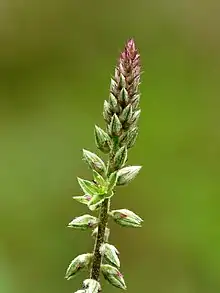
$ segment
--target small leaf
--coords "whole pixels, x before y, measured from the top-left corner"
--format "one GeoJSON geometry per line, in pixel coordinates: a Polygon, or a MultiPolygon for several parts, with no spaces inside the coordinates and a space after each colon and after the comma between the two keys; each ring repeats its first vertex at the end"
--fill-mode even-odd
{"type": "Polygon", "coordinates": [[[113,172],[110,176],[108,181],[109,181],[108,189],[109,191],[113,190],[116,185],[118,178],[118,172],[117,171],[113,172]]]}
{"type": "Polygon", "coordinates": [[[99,190],[101,186],[102,187],[104,191],[103,194],[107,189],[107,183],[105,179],[97,172],[94,170],[93,171],[93,177],[95,181],[99,186],[99,190]]]}
{"type": "Polygon", "coordinates": [[[123,185],[127,184],[136,177],[139,172],[141,168],[141,166],[128,166],[123,168],[118,171],[118,178],[117,185],[123,185]]]}
{"type": "Polygon", "coordinates": [[[91,169],[96,171],[101,174],[105,174],[106,172],[106,167],[104,163],[101,158],[100,158],[95,154],[87,150],[83,149],[83,157],[86,162],[87,162],[91,169]]]}
{"type": "Polygon", "coordinates": [[[96,194],[100,194],[98,193],[100,192],[98,186],[93,182],[86,180],[82,179],[78,177],[77,179],[80,186],[84,193],[87,194],[92,195],[92,196],[96,194]]]}
{"type": "Polygon", "coordinates": [[[91,200],[92,196],[88,194],[87,195],[79,196],[73,196],[72,198],[80,203],[85,204],[89,204],[87,203],[91,200]]]}
{"type": "Polygon", "coordinates": [[[105,194],[101,194],[103,195],[94,195],[88,204],[89,209],[92,211],[93,211],[99,208],[102,203],[105,199],[105,194]]]}
{"type": "Polygon", "coordinates": [[[83,230],[87,230],[89,228],[94,228],[98,225],[99,219],[90,215],[87,214],[82,216],[74,218],[68,225],[69,228],[73,228],[83,230]]]}
{"type": "Polygon", "coordinates": [[[72,260],[68,268],[67,269],[65,276],[66,279],[69,280],[73,278],[77,272],[85,268],[89,268],[88,267],[91,262],[93,254],[89,253],[88,253],[77,256],[74,260],[72,260]]]}
{"type": "Polygon", "coordinates": [[[118,269],[110,265],[106,264],[102,265],[101,266],[101,270],[105,279],[108,280],[109,283],[116,287],[121,289],[126,290],[126,287],[125,282],[123,276],[119,271],[118,269]]]}

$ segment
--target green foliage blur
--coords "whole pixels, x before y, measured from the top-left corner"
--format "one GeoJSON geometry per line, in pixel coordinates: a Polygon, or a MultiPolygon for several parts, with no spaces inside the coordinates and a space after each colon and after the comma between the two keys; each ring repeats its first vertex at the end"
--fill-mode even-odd
{"type": "MultiPolygon", "coordinates": [[[[65,227],[73,218],[88,212],[84,206],[72,200],[72,195],[82,195],[75,176],[90,179],[91,173],[81,159],[83,147],[96,152],[93,136],[94,124],[104,127],[102,115],[103,102],[108,96],[110,78],[120,52],[128,38],[134,37],[140,51],[143,69],[142,84],[140,134],[136,145],[129,153],[129,164],[144,165],[136,180],[127,187],[118,188],[112,204],[113,209],[126,208],[131,209],[145,220],[143,229],[124,229],[111,222],[110,240],[120,251],[121,269],[128,287],[127,292],[174,293],[220,293],[220,287],[220,174],[219,170],[220,156],[219,88],[220,42],[219,2],[215,0],[205,1],[188,0],[152,1],[96,1],[2,0],[0,6],[0,132],[1,136],[0,151],[0,181],[1,191],[0,214],[1,231],[0,252],[0,293],[70,293],[76,291],[88,274],[82,274],[68,282],[64,278],[65,271],[70,261],[79,254],[92,251],[93,241],[87,232],[74,231],[65,227]]],[[[120,291],[103,282],[103,293],[120,291]]]]}

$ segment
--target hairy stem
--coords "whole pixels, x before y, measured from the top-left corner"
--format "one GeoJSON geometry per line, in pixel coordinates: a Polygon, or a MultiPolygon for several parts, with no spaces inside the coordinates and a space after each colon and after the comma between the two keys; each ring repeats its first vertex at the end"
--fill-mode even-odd
{"type": "Polygon", "coordinates": [[[98,281],[99,279],[101,263],[101,258],[100,249],[101,245],[104,241],[105,231],[107,225],[108,219],[108,213],[109,203],[110,199],[105,199],[105,200],[102,204],[100,211],[99,217],[99,221],[98,232],[95,244],[93,262],[90,277],[90,278],[95,280],[98,281]]]}

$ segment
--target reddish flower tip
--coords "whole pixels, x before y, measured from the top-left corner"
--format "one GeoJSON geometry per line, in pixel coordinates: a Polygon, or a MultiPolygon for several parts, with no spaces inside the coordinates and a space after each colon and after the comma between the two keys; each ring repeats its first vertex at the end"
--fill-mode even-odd
{"type": "Polygon", "coordinates": [[[129,39],[126,44],[126,48],[132,50],[130,49],[135,50],[136,48],[135,47],[135,43],[133,39],[129,39]]]}

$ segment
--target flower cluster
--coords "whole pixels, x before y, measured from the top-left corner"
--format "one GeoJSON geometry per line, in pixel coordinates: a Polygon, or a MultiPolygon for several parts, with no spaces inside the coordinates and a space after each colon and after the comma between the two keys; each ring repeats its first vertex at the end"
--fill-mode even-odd
{"type": "Polygon", "coordinates": [[[87,206],[90,211],[99,211],[99,217],[95,217],[88,214],[75,218],[68,224],[68,227],[83,230],[92,229],[92,236],[96,239],[94,249],[92,253],[81,254],[72,260],[66,272],[66,280],[72,279],[79,271],[86,269],[90,271],[90,278],[84,281],[81,289],[75,293],[97,293],[101,291],[101,286],[99,282],[100,271],[106,280],[114,286],[125,290],[126,286],[123,276],[120,271],[120,266],[119,253],[115,246],[109,243],[109,239],[110,229],[107,227],[109,218],[112,218],[115,222],[123,227],[141,227],[143,220],[133,212],[127,209],[110,210],[110,201],[114,194],[117,186],[125,185],[135,178],[141,168],[140,166],[126,166],[128,155],[128,150],[134,146],[138,135],[138,123],[141,112],[139,108],[140,95],[139,91],[140,77],[140,57],[133,40],[129,40],[120,56],[115,72],[114,76],[111,80],[109,100],[104,102],[103,116],[106,123],[105,131],[96,125],[94,132],[96,146],[102,152],[109,155],[106,165],[99,156],[87,150],[83,150],[83,158],[93,172],[93,181],[78,178],[78,182],[84,194],[81,196],[74,196],[73,199],[87,206]]]}

